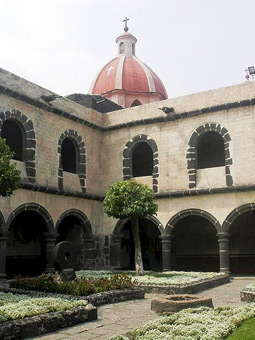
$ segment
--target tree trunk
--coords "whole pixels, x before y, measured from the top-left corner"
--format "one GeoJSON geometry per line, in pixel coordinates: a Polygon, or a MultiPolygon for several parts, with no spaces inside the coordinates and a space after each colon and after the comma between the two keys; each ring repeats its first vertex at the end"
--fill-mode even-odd
{"type": "Polygon", "coordinates": [[[139,218],[136,216],[135,216],[131,218],[131,221],[133,236],[135,248],[135,261],[136,275],[139,276],[144,275],[143,263],[142,256],[140,239],[139,234],[139,218]]]}

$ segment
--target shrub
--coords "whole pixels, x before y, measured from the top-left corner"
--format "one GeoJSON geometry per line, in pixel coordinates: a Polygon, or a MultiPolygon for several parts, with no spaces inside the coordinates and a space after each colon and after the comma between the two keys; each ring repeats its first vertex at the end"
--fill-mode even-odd
{"type": "Polygon", "coordinates": [[[58,275],[48,274],[43,274],[39,277],[35,278],[17,278],[11,282],[11,287],[23,289],[42,291],[54,293],[73,295],[80,296],[86,296],[94,293],[118,289],[129,288],[133,286],[131,277],[124,273],[122,274],[116,274],[109,277],[101,277],[97,279],[84,276],[69,282],[60,282],[58,275]]]}

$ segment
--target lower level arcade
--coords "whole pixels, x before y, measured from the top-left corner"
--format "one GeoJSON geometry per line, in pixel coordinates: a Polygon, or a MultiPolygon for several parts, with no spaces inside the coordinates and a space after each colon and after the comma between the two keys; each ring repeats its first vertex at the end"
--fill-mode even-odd
{"type": "MultiPolygon", "coordinates": [[[[80,269],[113,269],[134,270],[134,245],[131,224],[129,220],[119,220],[111,235],[94,235],[90,222],[84,213],[75,209],[68,210],[61,215],[54,226],[51,216],[43,207],[35,203],[30,203],[19,207],[11,214],[5,224],[2,213],[0,216],[2,224],[0,239],[0,278],[11,278],[16,275],[31,276],[55,270],[52,256],[55,245],[62,241],[71,241],[74,246],[80,269]]],[[[210,214],[202,210],[196,209],[190,209],[182,211],[170,218],[165,228],[156,217],[148,217],[140,219],[140,236],[144,267],[145,270],[162,271],[174,270],[197,271],[215,271],[230,272],[234,274],[255,274],[255,204],[247,204],[233,210],[226,218],[222,225],[210,214]]]]}

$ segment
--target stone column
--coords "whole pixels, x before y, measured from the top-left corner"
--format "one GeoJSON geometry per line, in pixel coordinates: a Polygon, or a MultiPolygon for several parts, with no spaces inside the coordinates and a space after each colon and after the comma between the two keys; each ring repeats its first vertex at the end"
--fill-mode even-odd
{"type": "Polygon", "coordinates": [[[227,232],[220,232],[216,235],[218,236],[219,248],[220,266],[220,272],[229,273],[230,273],[229,262],[229,233],[227,232]]]}
{"type": "Polygon", "coordinates": [[[44,233],[43,235],[45,236],[46,252],[46,267],[45,272],[47,273],[51,273],[55,272],[54,261],[53,256],[53,252],[55,247],[56,241],[56,239],[58,235],[57,233],[44,233]]]}
{"type": "Polygon", "coordinates": [[[0,285],[8,286],[8,284],[6,278],[6,242],[8,238],[8,233],[7,231],[3,231],[0,235],[0,285]]]}
{"type": "Polygon", "coordinates": [[[110,265],[115,269],[121,269],[121,241],[123,237],[122,233],[117,235],[112,235],[112,241],[110,249],[110,265]]]}
{"type": "Polygon", "coordinates": [[[97,256],[97,250],[95,247],[95,241],[93,235],[83,235],[83,269],[95,269],[95,263],[97,256]]]}
{"type": "Polygon", "coordinates": [[[169,234],[163,234],[159,237],[161,238],[162,250],[162,271],[170,271],[171,269],[171,235],[169,234]]]}

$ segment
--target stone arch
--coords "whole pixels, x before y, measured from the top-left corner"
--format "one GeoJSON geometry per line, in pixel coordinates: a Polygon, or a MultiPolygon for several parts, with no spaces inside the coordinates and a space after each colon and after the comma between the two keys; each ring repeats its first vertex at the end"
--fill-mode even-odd
{"type": "Polygon", "coordinates": [[[17,121],[22,128],[24,135],[24,141],[25,139],[24,148],[25,157],[24,159],[28,181],[31,183],[35,183],[36,172],[35,161],[36,145],[35,132],[34,128],[33,123],[26,115],[17,110],[11,110],[13,111],[0,112],[0,135],[1,133],[2,125],[8,119],[12,120],[17,121]]]}
{"type": "Polygon", "coordinates": [[[187,216],[195,215],[196,216],[200,216],[206,219],[215,227],[217,232],[220,232],[221,230],[221,226],[219,222],[214,216],[207,212],[203,210],[199,209],[186,209],[174,215],[167,223],[165,230],[165,234],[170,235],[172,230],[181,219],[187,216]]]}
{"type": "Polygon", "coordinates": [[[62,220],[63,221],[66,217],[71,216],[73,216],[77,218],[81,224],[81,227],[83,232],[85,236],[89,236],[92,235],[92,227],[90,222],[86,215],[81,211],[76,209],[69,209],[69,210],[64,212],[59,218],[56,224],[56,232],[58,229],[58,227],[62,220]]]}
{"type": "Polygon", "coordinates": [[[249,203],[236,208],[227,216],[223,223],[223,230],[229,242],[228,246],[229,262],[229,266],[231,273],[246,275],[246,274],[250,274],[254,275],[255,271],[254,261],[255,257],[255,230],[254,226],[255,212],[255,203],[249,203]]]}
{"type": "Polygon", "coordinates": [[[135,100],[131,103],[130,107],[134,107],[142,105],[142,103],[140,102],[141,101],[137,99],[135,100]]]}
{"type": "MultiPolygon", "coordinates": [[[[161,236],[163,232],[163,226],[157,218],[153,216],[148,216],[141,218],[139,229],[141,248],[144,266],[145,270],[161,270],[162,258],[162,253],[161,236]]],[[[134,255],[135,251],[132,228],[129,217],[128,219],[119,219],[113,231],[112,235],[110,251],[111,255],[111,266],[126,269],[134,269],[135,264],[134,261],[134,255]]]]}
{"type": "MultiPolygon", "coordinates": [[[[115,236],[120,236],[120,238],[122,234],[122,230],[124,226],[130,219],[128,218],[126,219],[119,219],[115,226],[115,227],[112,234],[115,236]]],[[[146,216],[144,218],[150,221],[156,225],[158,227],[160,234],[163,234],[164,232],[164,228],[160,221],[154,216],[146,216]]]]}
{"type": "Polygon", "coordinates": [[[78,174],[82,191],[84,194],[86,191],[86,151],[85,144],[82,138],[76,131],[69,129],[70,130],[65,130],[60,137],[58,141],[58,157],[59,161],[58,180],[58,185],[60,189],[63,189],[63,169],[61,163],[61,150],[64,139],[69,138],[73,140],[77,146],[78,150],[78,155],[77,174],[78,174]]]}
{"type": "Polygon", "coordinates": [[[92,234],[92,229],[91,224],[89,220],[85,214],[81,211],[76,209],[69,209],[63,213],[59,218],[56,224],[57,239],[57,243],[64,241],[69,241],[74,245],[75,249],[75,253],[77,257],[79,265],[77,264],[80,269],[83,269],[89,266],[90,261],[95,261],[95,242],[94,237],[92,234]]]}
{"type": "Polygon", "coordinates": [[[41,275],[44,271],[49,272],[54,271],[53,259],[52,255],[56,239],[56,235],[54,231],[54,226],[52,218],[46,209],[37,203],[27,203],[18,207],[12,212],[7,221],[8,240],[6,246],[6,266],[7,274],[11,277],[18,274],[32,276],[41,275]]]}
{"type": "Polygon", "coordinates": [[[219,244],[218,234],[220,230],[220,223],[209,213],[199,209],[186,209],[174,215],[169,221],[166,226],[165,233],[165,237],[172,243],[169,246],[169,252],[168,256],[171,260],[172,264],[172,269],[177,270],[208,271],[218,271],[220,267],[219,244]]]}
{"type": "Polygon", "coordinates": [[[24,204],[15,209],[10,215],[7,221],[6,226],[7,231],[15,217],[19,215],[21,212],[31,210],[29,211],[33,211],[41,215],[45,221],[49,233],[54,234],[54,224],[52,218],[46,209],[39,204],[35,203],[28,203],[24,204]]]}
{"type": "Polygon", "coordinates": [[[233,186],[233,180],[231,175],[231,171],[232,159],[230,156],[230,152],[229,145],[231,138],[227,129],[221,125],[217,123],[207,123],[202,125],[195,129],[191,136],[189,140],[188,146],[187,157],[187,166],[189,177],[189,188],[191,189],[196,187],[197,169],[197,148],[198,142],[201,136],[206,132],[210,132],[210,131],[218,133],[222,137],[224,144],[225,160],[225,164],[226,186],[233,186]]]}
{"type": "Polygon", "coordinates": [[[134,137],[134,138],[127,142],[123,151],[123,179],[126,180],[130,179],[133,177],[132,172],[132,153],[135,147],[138,144],[142,142],[146,143],[151,147],[153,155],[153,169],[152,173],[153,183],[153,190],[154,192],[158,192],[158,184],[159,170],[158,163],[159,165],[158,156],[158,150],[156,142],[150,137],[146,135],[139,135],[134,137]]]}
{"type": "Polygon", "coordinates": [[[233,210],[226,218],[223,223],[222,227],[223,231],[224,231],[228,232],[230,227],[237,217],[246,212],[253,210],[255,210],[255,203],[250,203],[241,206],[233,210]]]}

